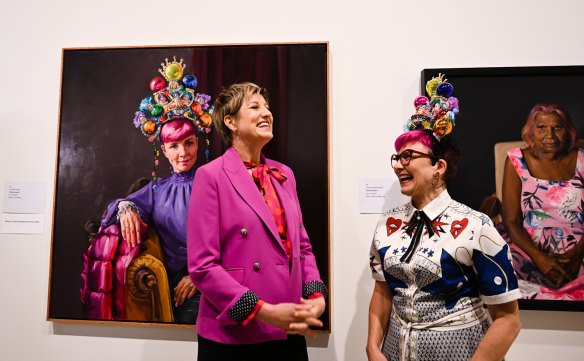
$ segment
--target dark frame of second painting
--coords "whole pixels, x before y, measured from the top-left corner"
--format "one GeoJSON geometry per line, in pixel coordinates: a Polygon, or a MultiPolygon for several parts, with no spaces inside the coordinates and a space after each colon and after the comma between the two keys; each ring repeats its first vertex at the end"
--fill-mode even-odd
{"type": "MultiPolygon", "coordinates": [[[[111,317],[103,318],[90,317],[82,305],[80,292],[85,286],[81,275],[84,265],[83,257],[110,202],[125,195],[131,185],[141,178],[151,179],[154,165],[153,144],[134,126],[134,116],[144,98],[153,94],[149,84],[153,78],[161,77],[159,70],[167,62],[182,62],[185,74],[194,74],[198,81],[194,91],[211,95],[211,104],[221,89],[237,82],[252,82],[268,89],[271,110],[274,115],[274,139],[262,150],[266,156],[289,165],[295,172],[304,219],[322,279],[330,290],[328,114],[328,43],[315,43],[224,45],[123,48],[63,49],[62,74],[57,164],[47,320],[56,321],[100,322],[173,325],[184,324],[174,320],[165,307],[156,306],[169,290],[159,280],[165,275],[151,270],[149,264],[133,262],[134,311],[116,315],[116,300],[102,300],[113,309],[111,317]]],[[[218,134],[213,131],[200,137],[197,164],[205,164],[207,156],[211,160],[222,154],[225,149],[218,134]]],[[[160,153],[157,175],[164,178],[170,174],[168,160],[160,153]]],[[[321,317],[324,332],[330,332],[330,311],[328,307],[321,317]]],[[[114,278],[105,293],[114,296],[118,290],[114,278]]]]}
{"type": "MultiPolygon", "coordinates": [[[[456,118],[456,126],[452,135],[460,147],[462,155],[456,177],[448,188],[453,198],[475,209],[480,209],[482,203],[485,198],[495,193],[495,170],[494,145],[501,142],[521,141],[521,131],[533,106],[539,103],[555,103],[563,105],[569,113],[577,129],[580,138],[584,137],[584,80],[584,66],[555,66],[549,67],[463,68],[423,69],[421,79],[421,94],[425,94],[426,82],[441,72],[454,87],[453,95],[460,100],[460,113],[456,118]]],[[[540,300],[523,298],[519,300],[520,309],[575,311],[584,311],[584,300],[540,300]]]]}

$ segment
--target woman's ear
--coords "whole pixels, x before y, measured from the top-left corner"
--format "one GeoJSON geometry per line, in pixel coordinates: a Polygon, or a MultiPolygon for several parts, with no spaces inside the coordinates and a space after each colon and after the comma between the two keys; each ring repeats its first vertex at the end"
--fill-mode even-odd
{"type": "Polygon", "coordinates": [[[236,120],[233,116],[229,115],[228,115],[224,117],[224,124],[234,133],[236,132],[237,128],[236,124],[236,120]]]}
{"type": "Polygon", "coordinates": [[[447,164],[446,160],[442,159],[438,159],[435,164],[436,170],[441,176],[444,176],[445,173],[447,168],[447,164]]]}
{"type": "Polygon", "coordinates": [[[162,150],[164,155],[168,158],[168,155],[167,157],[166,152],[165,145],[163,144],[161,144],[161,150],[162,150]]]}

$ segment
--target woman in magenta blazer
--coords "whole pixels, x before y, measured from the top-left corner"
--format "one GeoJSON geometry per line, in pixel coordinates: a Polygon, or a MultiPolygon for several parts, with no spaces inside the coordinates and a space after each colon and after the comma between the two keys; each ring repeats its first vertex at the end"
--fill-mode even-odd
{"type": "Polygon", "coordinates": [[[320,277],[308,237],[303,225],[293,171],[285,165],[264,157],[260,150],[272,139],[273,119],[267,100],[267,91],[251,83],[233,84],[216,98],[213,120],[226,145],[232,146],[220,157],[197,170],[190,202],[187,236],[188,266],[192,281],[202,293],[197,325],[198,339],[198,360],[308,360],[304,335],[314,335],[309,326],[323,326],[318,318],[325,309],[326,288],[320,277]]]}

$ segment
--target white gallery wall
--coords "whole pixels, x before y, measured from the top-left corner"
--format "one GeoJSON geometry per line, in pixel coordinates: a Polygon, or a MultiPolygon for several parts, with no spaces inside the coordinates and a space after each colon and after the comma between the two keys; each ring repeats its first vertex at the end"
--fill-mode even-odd
{"type": "MultiPolygon", "coordinates": [[[[412,100],[418,95],[420,71],[425,68],[572,65],[583,65],[584,4],[581,0],[481,1],[461,0],[439,1],[276,1],[270,0],[224,1],[80,0],[28,1],[0,1],[0,198],[5,181],[43,181],[48,185],[43,235],[0,235],[0,360],[104,360],[146,361],[163,360],[195,360],[197,347],[193,329],[56,323],[46,321],[59,99],[61,52],[63,47],[103,47],[122,46],[329,41],[331,202],[332,333],[309,342],[311,360],[366,360],[367,310],[373,283],[369,275],[368,254],[370,241],[378,215],[359,215],[358,186],[360,178],[389,178],[393,176],[388,162],[393,140],[401,131],[403,122],[412,112],[412,100]]],[[[507,360],[582,360],[584,352],[584,312],[521,311],[523,330],[507,355],[507,360]]],[[[485,100],[485,108],[495,112],[505,112],[485,100]]]]}

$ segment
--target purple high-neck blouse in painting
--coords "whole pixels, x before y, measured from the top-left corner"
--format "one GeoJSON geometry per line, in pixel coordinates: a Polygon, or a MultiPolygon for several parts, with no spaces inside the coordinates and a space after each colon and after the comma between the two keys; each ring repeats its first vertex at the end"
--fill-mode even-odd
{"type": "Polygon", "coordinates": [[[142,220],[150,226],[154,227],[161,240],[161,244],[165,253],[167,266],[172,271],[177,271],[186,267],[187,263],[186,234],[188,209],[194,175],[197,167],[195,166],[186,172],[176,173],[171,170],[171,177],[158,179],[156,190],[153,190],[152,182],[136,192],[124,198],[116,200],[109,205],[105,216],[102,221],[102,226],[108,226],[117,221],[117,209],[119,202],[126,200],[134,203],[138,210],[142,220]]]}

